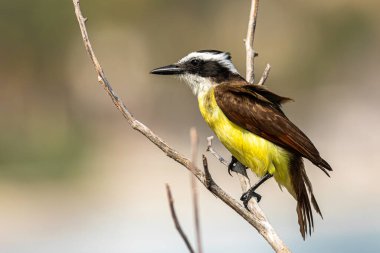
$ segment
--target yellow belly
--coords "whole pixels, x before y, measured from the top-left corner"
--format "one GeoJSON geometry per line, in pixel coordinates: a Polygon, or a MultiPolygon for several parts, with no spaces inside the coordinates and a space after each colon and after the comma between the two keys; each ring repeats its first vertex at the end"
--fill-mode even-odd
{"type": "Polygon", "coordinates": [[[211,88],[208,92],[198,97],[198,101],[201,114],[207,123],[217,136],[221,142],[231,153],[235,157],[243,164],[251,169],[257,176],[261,177],[268,173],[272,174],[279,184],[285,186],[292,195],[294,195],[293,187],[290,180],[289,169],[289,160],[291,154],[282,148],[265,139],[258,136],[240,127],[229,120],[217,105],[215,100],[213,88],[211,88]]]}

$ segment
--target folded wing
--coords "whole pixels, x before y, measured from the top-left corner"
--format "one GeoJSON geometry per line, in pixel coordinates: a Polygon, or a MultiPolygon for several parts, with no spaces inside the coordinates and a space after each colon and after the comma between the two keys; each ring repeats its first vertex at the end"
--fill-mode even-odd
{"type": "Polygon", "coordinates": [[[307,136],[285,116],[281,109],[281,104],[292,99],[279,96],[258,85],[252,85],[245,83],[237,85],[228,85],[222,84],[215,87],[214,90],[215,98],[218,105],[229,120],[247,130],[261,137],[266,139],[279,146],[294,153],[298,154],[308,159],[313,163],[324,171],[328,175],[327,170],[332,170],[329,164],[321,158],[318,151],[307,136]]]}

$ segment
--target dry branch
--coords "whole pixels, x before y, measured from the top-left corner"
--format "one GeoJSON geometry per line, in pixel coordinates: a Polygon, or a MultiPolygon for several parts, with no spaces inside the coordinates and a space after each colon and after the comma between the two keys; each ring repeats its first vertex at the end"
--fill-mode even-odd
{"type": "Polygon", "coordinates": [[[258,83],[258,85],[264,85],[269,75],[271,69],[271,65],[268,63],[266,66],[266,67],[260,80],[258,83]]]}
{"type": "Polygon", "coordinates": [[[83,16],[80,7],[79,0],[73,0],[76,15],[79,25],[85,47],[94,65],[100,85],[104,88],[107,93],[116,107],[122,114],[132,128],[138,131],[164,152],[166,155],[182,165],[194,174],[199,181],[204,185],[216,196],[235,211],[258,231],[276,252],[290,252],[282,241],[278,236],[262,212],[259,208],[252,210],[252,213],[247,210],[237,201],[220,188],[213,180],[208,180],[203,172],[196,167],[192,165],[191,161],[164,142],[161,138],[154,133],[146,126],[134,118],[123,102],[113,90],[105,75],[103,70],[92,48],[88,35],[85,22],[87,20],[83,16]]]}
{"type": "Polygon", "coordinates": [[[215,136],[209,136],[207,139],[207,151],[211,153],[214,156],[224,165],[228,167],[229,166],[229,162],[225,159],[218,153],[213,149],[212,145],[212,141],[214,137],[215,136]]]}
{"type": "Polygon", "coordinates": [[[170,209],[173,221],[176,228],[181,237],[185,243],[190,253],[195,253],[195,252],[192,247],[178,220],[174,206],[174,202],[169,185],[167,183],[166,185],[167,195],[170,209]]]}
{"type": "Polygon", "coordinates": [[[248,24],[247,36],[245,40],[246,56],[246,80],[250,83],[254,83],[255,79],[254,70],[254,59],[257,54],[254,49],[253,44],[254,46],[254,40],[257,18],[258,11],[259,5],[259,0],[252,0],[251,3],[250,16],[248,24]]]}

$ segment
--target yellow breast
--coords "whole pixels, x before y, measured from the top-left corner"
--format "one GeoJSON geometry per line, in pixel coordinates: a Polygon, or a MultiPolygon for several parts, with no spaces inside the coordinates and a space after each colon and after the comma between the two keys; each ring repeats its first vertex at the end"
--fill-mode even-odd
{"type": "Polygon", "coordinates": [[[246,130],[235,124],[228,119],[217,105],[214,95],[214,89],[212,88],[207,92],[199,96],[198,95],[198,100],[200,111],[203,117],[212,130],[213,130],[221,142],[231,153],[235,157],[242,163],[253,171],[257,176],[262,177],[268,172],[274,176],[277,182],[284,186],[290,191],[292,191],[288,170],[289,160],[289,152],[265,139],[258,136],[246,130]]]}

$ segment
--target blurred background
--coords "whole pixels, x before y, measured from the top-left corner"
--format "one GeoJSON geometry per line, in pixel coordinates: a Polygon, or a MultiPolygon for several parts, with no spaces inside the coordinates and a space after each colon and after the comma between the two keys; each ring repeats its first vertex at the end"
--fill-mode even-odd
{"type": "MultiPolygon", "coordinates": [[[[85,51],[71,1],[18,0],[8,1],[0,0],[0,7],[0,114],[0,252],[10,253],[41,252],[187,252],[186,248],[175,230],[169,212],[164,183],[171,185],[179,218],[190,239],[194,241],[189,173],[150,143],[141,135],[130,128],[97,82],[96,74],[85,51]]],[[[255,44],[259,56],[256,60],[256,75],[260,76],[267,62],[273,66],[266,86],[277,93],[294,98],[296,102],[287,104],[284,109],[290,118],[310,137],[334,170],[330,179],[308,161],[306,166],[325,219],[315,216],[315,232],[304,242],[299,234],[295,202],[287,192],[281,192],[273,180],[258,190],[264,196],[260,204],[280,236],[294,252],[380,252],[380,189],[379,185],[380,99],[379,73],[380,61],[379,0],[325,0],[315,1],[261,1],[255,44]]],[[[88,18],[88,30],[95,50],[111,83],[133,114],[183,154],[190,156],[189,128],[196,125],[200,136],[200,152],[205,152],[207,136],[213,135],[201,118],[196,100],[186,86],[175,79],[148,75],[151,69],[174,62],[191,51],[203,49],[217,49],[231,52],[235,64],[244,76],[245,52],[243,42],[246,32],[250,1],[195,0],[191,1],[157,0],[81,0],[82,10],[88,18]]],[[[205,252],[273,252],[269,246],[248,223],[203,188],[199,186],[202,230],[205,252]]],[[[241,194],[236,176],[230,178],[225,168],[208,155],[211,171],[216,181],[228,192],[238,199],[241,194]]],[[[214,147],[228,159],[228,152],[216,141],[214,147]]]]}

